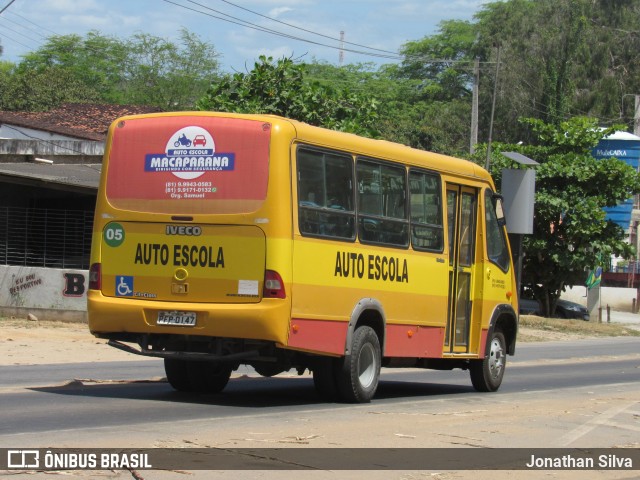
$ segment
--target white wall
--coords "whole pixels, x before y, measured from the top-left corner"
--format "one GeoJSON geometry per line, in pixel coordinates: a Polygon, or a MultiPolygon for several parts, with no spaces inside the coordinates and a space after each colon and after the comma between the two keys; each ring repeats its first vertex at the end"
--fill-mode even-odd
{"type": "MultiPolygon", "coordinates": [[[[82,317],[86,317],[86,293],[88,286],[88,270],[76,270],[45,268],[10,266],[0,266],[0,313],[7,315],[15,315],[15,312],[30,312],[42,319],[37,312],[59,311],[62,317],[62,312],[77,312],[82,317]]],[[[44,315],[49,319],[52,315],[44,315]]]]}
{"type": "MultiPolygon", "coordinates": [[[[609,305],[613,311],[632,312],[633,300],[637,298],[638,290],[634,288],[601,287],[601,297],[600,304],[604,310],[609,305]]],[[[586,296],[587,290],[585,286],[568,289],[562,294],[561,298],[587,306],[587,300],[586,296]]]]}

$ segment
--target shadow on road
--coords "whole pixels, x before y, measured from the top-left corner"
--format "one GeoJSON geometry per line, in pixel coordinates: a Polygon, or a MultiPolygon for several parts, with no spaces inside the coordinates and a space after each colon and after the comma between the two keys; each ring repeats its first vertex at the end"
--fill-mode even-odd
{"type": "MultiPolygon", "coordinates": [[[[174,391],[166,381],[126,381],[110,383],[95,383],[75,381],[62,385],[30,388],[30,390],[45,393],[78,397],[111,398],[135,400],[224,406],[242,408],[262,408],[309,405],[324,403],[316,393],[312,379],[308,377],[280,378],[257,378],[241,377],[231,379],[224,392],[217,394],[199,394],[174,391]]],[[[469,385],[440,384],[409,381],[381,380],[374,401],[418,397],[440,397],[455,394],[473,393],[473,388],[469,385]]]]}

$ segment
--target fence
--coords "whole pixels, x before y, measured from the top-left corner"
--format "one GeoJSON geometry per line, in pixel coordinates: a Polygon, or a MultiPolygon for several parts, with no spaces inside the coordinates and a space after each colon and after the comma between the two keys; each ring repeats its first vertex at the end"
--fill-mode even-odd
{"type": "Polygon", "coordinates": [[[64,210],[12,207],[0,207],[0,264],[18,266],[88,269],[91,245],[93,218],[93,211],[75,210],[64,210]]]}

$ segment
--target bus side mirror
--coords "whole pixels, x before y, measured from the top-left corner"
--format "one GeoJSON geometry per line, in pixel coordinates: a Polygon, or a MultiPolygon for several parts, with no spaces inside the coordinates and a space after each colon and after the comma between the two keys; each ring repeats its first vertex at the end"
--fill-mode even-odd
{"type": "Polygon", "coordinates": [[[494,193],[492,196],[492,200],[494,205],[494,209],[496,214],[498,225],[502,227],[506,225],[506,220],[504,212],[503,203],[503,196],[494,193]]]}

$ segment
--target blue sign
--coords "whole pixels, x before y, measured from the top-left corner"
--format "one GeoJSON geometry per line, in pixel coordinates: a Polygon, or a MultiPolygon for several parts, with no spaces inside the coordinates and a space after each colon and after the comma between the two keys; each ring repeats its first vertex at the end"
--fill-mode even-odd
{"type": "Polygon", "coordinates": [[[120,275],[116,277],[115,281],[116,289],[115,287],[116,292],[116,296],[133,296],[133,292],[134,276],[124,276],[120,275]]]}
{"type": "MultiPolygon", "coordinates": [[[[617,132],[612,135],[601,140],[596,147],[592,149],[592,154],[594,158],[601,159],[614,157],[626,163],[638,171],[638,167],[640,163],[640,137],[624,132],[617,132]]],[[[620,226],[625,232],[629,229],[631,220],[633,205],[633,198],[621,203],[614,207],[605,207],[606,218],[620,226]]]]}

